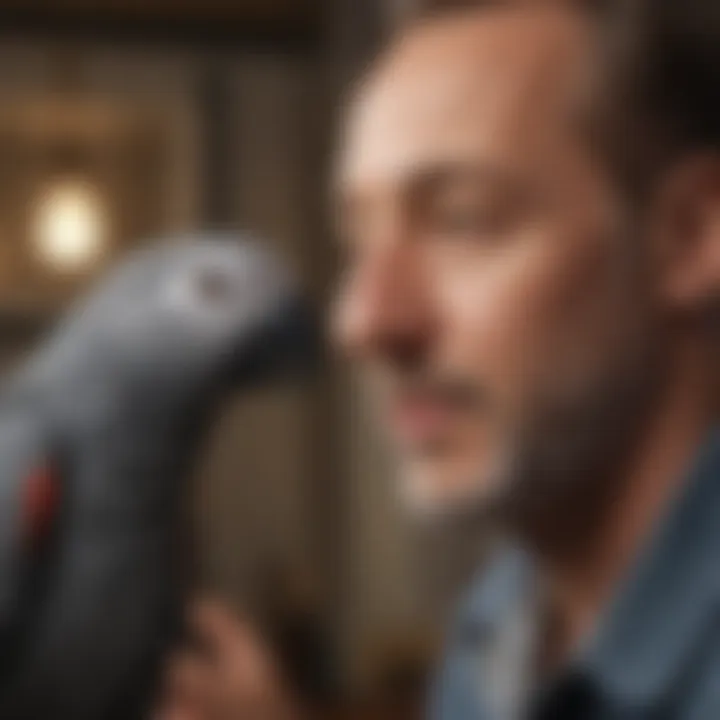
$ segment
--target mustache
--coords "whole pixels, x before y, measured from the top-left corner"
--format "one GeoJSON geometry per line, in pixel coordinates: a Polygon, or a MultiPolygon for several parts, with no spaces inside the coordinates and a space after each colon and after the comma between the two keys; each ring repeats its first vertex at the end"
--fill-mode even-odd
{"type": "Polygon", "coordinates": [[[402,374],[394,373],[384,376],[382,383],[391,396],[398,401],[420,399],[450,406],[457,409],[468,411],[478,411],[486,408],[489,403],[489,395],[485,387],[477,381],[457,374],[435,371],[421,371],[408,374],[402,374]]]}

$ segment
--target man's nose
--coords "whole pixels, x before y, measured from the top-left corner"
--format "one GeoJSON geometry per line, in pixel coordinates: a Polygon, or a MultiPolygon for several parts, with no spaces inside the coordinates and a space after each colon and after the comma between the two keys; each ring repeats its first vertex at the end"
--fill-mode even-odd
{"type": "Polygon", "coordinates": [[[435,322],[427,274],[428,268],[423,267],[420,256],[413,248],[403,246],[383,249],[349,272],[346,280],[341,287],[333,320],[333,334],[340,346],[352,357],[380,355],[389,356],[396,362],[409,363],[420,355],[430,340],[435,322]]]}

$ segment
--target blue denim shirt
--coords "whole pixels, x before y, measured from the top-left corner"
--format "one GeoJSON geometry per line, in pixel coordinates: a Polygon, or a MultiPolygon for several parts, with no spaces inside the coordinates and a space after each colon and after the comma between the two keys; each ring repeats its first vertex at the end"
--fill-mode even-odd
{"type": "Polygon", "coordinates": [[[518,717],[545,720],[720,720],[720,430],[715,430],[702,448],[680,496],[659,525],[595,633],[552,686],[533,691],[516,665],[522,662],[523,642],[516,643],[516,651],[498,660],[499,650],[507,645],[508,631],[523,617],[533,617],[522,601],[536,592],[531,561],[518,549],[504,549],[471,590],[451,629],[447,653],[431,699],[429,715],[434,720],[514,720],[518,717]],[[505,700],[514,692],[521,701],[525,692],[529,697],[527,707],[504,705],[496,701],[499,694],[505,700]]]}

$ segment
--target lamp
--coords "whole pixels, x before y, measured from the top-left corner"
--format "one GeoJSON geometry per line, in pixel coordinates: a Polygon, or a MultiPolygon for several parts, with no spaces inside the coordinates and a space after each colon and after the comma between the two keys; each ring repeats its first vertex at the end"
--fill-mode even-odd
{"type": "Polygon", "coordinates": [[[34,212],[34,231],[33,236],[35,251],[40,259],[55,270],[62,272],[76,272],[86,270],[94,264],[103,253],[107,239],[106,215],[101,196],[96,187],[88,180],[75,177],[62,177],[49,184],[39,196],[34,212]]]}

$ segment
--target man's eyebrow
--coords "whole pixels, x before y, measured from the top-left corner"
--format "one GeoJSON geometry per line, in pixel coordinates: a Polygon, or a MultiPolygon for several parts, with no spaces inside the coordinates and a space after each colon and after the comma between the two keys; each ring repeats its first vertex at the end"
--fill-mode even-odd
{"type": "MultiPolygon", "coordinates": [[[[516,191],[522,184],[520,180],[514,173],[491,162],[459,159],[424,163],[404,172],[399,183],[401,193],[409,201],[420,201],[442,187],[461,182],[490,188],[501,191],[516,191]]],[[[363,192],[344,192],[337,186],[333,186],[330,191],[332,214],[335,224],[342,225],[343,219],[357,217],[363,205],[363,192]]]]}
{"type": "Polygon", "coordinates": [[[518,179],[514,174],[491,163],[465,160],[432,163],[417,169],[408,176],[406,183],[407,191],[413,193],[427,193],[444,186],[461,182],[482,186],[497,188],[510,188],[518,186],[518,179]]]}

